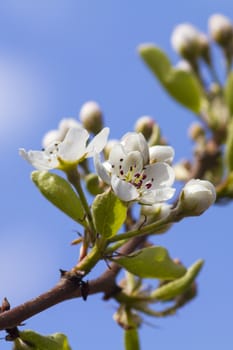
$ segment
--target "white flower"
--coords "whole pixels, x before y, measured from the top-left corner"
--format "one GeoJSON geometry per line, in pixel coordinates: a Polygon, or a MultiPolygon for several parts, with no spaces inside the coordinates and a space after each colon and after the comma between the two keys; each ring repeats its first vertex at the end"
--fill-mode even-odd
{"type": "Polygon", "coordinates": [[[66,134],[70,128],[82,128],[82,125],[77,121],[73,118],[65,118],[61,120],[58,126],[58,129],[51,130],[45,134],[42,140],[42,144],[43,148],[47,148],[52,142],[57,141],[63,141],[65,137],[66,134]]]}
{"type": "Polygon", "coordinates": [[[173,196],[175,190],[171,186],[174,181],[174,170],[165,162],[158,162],[153,164],[149,164],[149,148],[142,134],[132,133],[128,133],[123,137],[121,142],[115,145],[110,152],[109,160],[103,164],[101,163],[98,155],[94,156],[94,160],[97,173],[104,182],[112,186],[113,190],[120,199],[127,202],[130,201],[138,201],[141,203],[150,205],[159,202],[165,201],[169,199],[173,196]]]}
{"type": "Polygon", "coordinates": [[[179,205],[183,212],[194,216],[202,214],[206,210],[215,202],[216,198],[216,193],[215,188],[212,183],[206,180],[193,179],[188,181],[184,187],[181,193],[179,202],[178,207],[179,205]]]}
{"type": "Polygon", "coordinates": [[[50,144],[45,150],[41,151],[31,151],[26,152],[24,148],[19,150],[20,155],[34,166],[37,170],[47,170],[56,168],[64,170],[76,166],[80,162],[86,158],[95,156],[93,155],[102,151],[106,143],[109,132],[109,128],[104,128],[100,133],[95,136],[91,142],[87,146],[87,141],[89,137],[89,133],[85,129],[81,128],[72,128],[68,130],[68,131],[63,141],[55,141],[50,144]]]}

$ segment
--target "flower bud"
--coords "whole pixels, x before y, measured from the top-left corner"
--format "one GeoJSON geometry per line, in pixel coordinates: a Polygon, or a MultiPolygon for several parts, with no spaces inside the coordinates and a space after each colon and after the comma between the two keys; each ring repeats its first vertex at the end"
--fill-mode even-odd
{"type": "Polygon", "coordinates": [[[190,164],[187,160],[183,160],[180,162],[175,164],[173,167],[175,173],[175,177],[177,181],[187,182],[186,181],[188,180],[190,173],[190,168],[191,168],[190,164]]]}
{"type": "Polygon", "coordinates": [[[89,101],[84,104],[83,105],[80,111],[80,119],[84,127],[85,128],[90,132],[91,132],[96,135],[103,127],[102,112],[99,105],[95,102],[93,101],[89,101]]]}
{"type": "Polygon", "coordinates": [[[210,65],[211,64],[211,60],[210,47],[208,37],[203,33],[199,33],[199,39],[200,55],[206,63],[210,65]]]}
{"type": "Polygon", "coordinates": [[[178,205],[178,209],[181,210],[181,213],[190,216],[197,216],[201,214],[211,206],[215,202],[216,198],[216,194],[215,187],[209,181],[196,179],[191,179],[193,180],[188,181],[181,192],[178,205]]]}
{"type": "Polygon", "coordinates": [[[154,124],[155,124],[154,120],[149,116],[142,116],[137,120],[134,128],[137,133],[142,133],[146,140],[149,140],[152,134],[154,124]]]}
{"type": "Polygon", "coordinates": [[[199,123],[194,122],[190,127],[188,132],[191,139],[195,141],[196,141],[201,138],[205,138],[205,132],[201,124],[199,123]]]}
{"type": "Polygon", "coordinates": [[[228,46],[228,44],[232,41],[233,37],[233,26],[230,20],[226,17],[220,14],[213,14],[209,19],[208,23],[210,35],[213,40],[221,46],[224,47],[228,46]]]}
{"type": "Polygon", "coordinates": [[[178,25],[174,30],[172,34],[171,41],[171,43],[175,51],[183,57],[188,60],[192,61],[198,57],[200,53],[199,33],[197,29],[195,27],[188,23],[185,23],[178,25]]]}
{"type": "Polygon", "coordinates": [[[108,141],[104,149],[104,153],[105,159],[109,159],[109,156],[112,149],[118,142],[119,144],[119,141],[115,139],[112,139],[108,141]]]}
{"type": "Polygon", "coordinates": [[[187,60],[183,59],[184,60],[181,60],[177,63],[175,67],[176,69],[188,72],[193,72],[193,69],[191,65],[187,60]]]}

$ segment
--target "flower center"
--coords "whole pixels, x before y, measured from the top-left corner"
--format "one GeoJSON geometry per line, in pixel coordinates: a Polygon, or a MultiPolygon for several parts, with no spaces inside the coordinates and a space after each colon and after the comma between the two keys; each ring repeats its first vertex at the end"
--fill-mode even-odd
{"type": "Polygon", "coordinates": [[[113,172],[120,178],[124,181],[131,183],[136,189],[140,191],[145,190],[149,190],[152,186],[152,184],[154,180],[154,178],[149,178],[145,171],[147,169],[143,167],[143,168],[139,170],[137,165],[136,162],[131,163],[128,167],[125,166],[123,157],[121,158],[118,166],[116,167],[113,163],[112,166],[113,172]]]}

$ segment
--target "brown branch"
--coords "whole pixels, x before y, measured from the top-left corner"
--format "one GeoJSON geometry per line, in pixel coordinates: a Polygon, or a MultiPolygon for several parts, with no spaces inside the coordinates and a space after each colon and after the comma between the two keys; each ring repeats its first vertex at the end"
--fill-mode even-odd
{"type": "MultiPolygon", "coordinates": [[[[72,276],[68,273],[63,275],[58,283],[53,288],[37,297],[22,304],[8,311],[2,312],[0,315],[0,330],[9,329],[19,325],[24,321],[33,316],[59,303],[69,299],[81,297],[82,293],[80,286],[80,276],[76,277],[72,276]]],[[[121,268],[120,266],[113,262],[109,268],[98,278],[89,282],[89,294],[94,294],[102,292],[105,293],[105,300],[109,298],[119,291],[119,288],[116,284],[115,279],[121,268]]],[[[146,237],[144,236],[140,236],[132,239],[125,244],[121,249],[121,254],[128,254],[141,245],[145,241],[146,237]]]]}

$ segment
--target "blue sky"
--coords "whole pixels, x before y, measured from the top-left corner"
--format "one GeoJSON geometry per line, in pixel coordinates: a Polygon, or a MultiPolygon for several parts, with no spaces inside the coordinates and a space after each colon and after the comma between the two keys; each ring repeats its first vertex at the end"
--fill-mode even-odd
{"type": "MultiPolygon", "coordinates": [[[[1,185],[0,260],[0,299],[7,296],[13,306],[35,296],[51,287],[58,279],[58,268],[69,269],[76,261],[77,249],[68,245],[75,237],[76,225],[45,201],[34,187],[29,178],[31,167],[18,156],[18,147],[39,149],[41,140],[45,132],[56,127],[60,119],[66,117],[77,117],[82,104],[89,100],[96,100],[103,109],[106,123],[111,129],[111,138],[118,138],[132,129],[137,118],[143,115],[152,115],[160,124],[164,134],[176,151],[176,160],[190,156],[192,145],[187,136],[187,128],[194,119],[192,114],[169,99],[139,58],[136,49],[139,44],[152,41],[163,48],[175,63],[178,59],[170,44],[170,36],[174,27],[180,22],[190,22],[206,32],[208,16],[219,11],[233,20],[233,9],[231,0],[173,1],[164,0],[160,2],[151,0],[139,1],[120,0],[116,1],[107,0],[45,1],[0,1],[0,132],[1,185]]],[[[231,217],[233,209],[231,205],[212,208],[199,218],[190,218],[174,226],[167,235],[156,238],[156,243],[167,247],[173,257],[180,257],[185,264],[189,265],[198,258],[205,258],[206,264],[199,278],[199,294],[196,300],[183,309],[174,317],[150,320],[156,327],[143,326],[140,332],[142,339],[142,349],[148,350],[157,348],[186,350],[231,348],[233,341],[232,329],[233,291],[232,268],[233,261],[231,217]]],[[[116,350],[122,349],[122,331],[111,318],[116,308],[114,302],[103,302],[100,294],[89,298],[86,303],[79,299],[63,303],[27,321],[26,327],[42,333],[64,332],[68,335],[73,349],[91,349],[98,344],[97,348],[116,350]]],[[[10,349],[12,345],[0,339],[0,349],[10,349]]],[[[98,271],[106,267],[100,266],[98,271]]]]}

